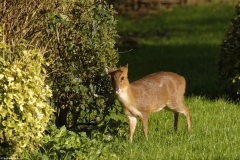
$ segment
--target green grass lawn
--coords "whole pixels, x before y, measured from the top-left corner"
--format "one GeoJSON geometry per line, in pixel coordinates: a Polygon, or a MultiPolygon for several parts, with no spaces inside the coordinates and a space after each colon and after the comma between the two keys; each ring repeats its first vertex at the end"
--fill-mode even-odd
{"type": "MultiPolygon", "coordinates": [[[[119,46],[120,57],[119,66],[129,63],[129,80],[133,81],[156,71],[170,71],[178,73],[184,76],[187,82],[187,86],[185,102],[186,106],[190,109],[192,128],[192,132],[187,132],[185,118],[182,114],[179,118],[179,130],[174,133],[173,126],[173,113],[166,111],[151,114],[149,121],[149,141],[146,141],[142,131],[141,123],[139,119],[132,143],[125,139],[119,138],[119,142],[113,146],[109,152],[116,154],[117,159],[155,160],[160,159],[217,159],[240,159],[240,106],[229,101],[224,95],[228,93],[227,82],[219,81],[217,77],[217,69],[216,62],[220,53],[220,45],[225,33],[225,28],[230,25],[230,20],[234,13],[234,4],[218,3],[214,3],[209,5],[204,5],[180,7],[174,7],[173,11],[149,16],[144,16],[132,18],[118,17],[118,28],[120,35],[127,37],[131,37],[138,41],[139,45],[123,45],[119,46]]],[[[127,122],[127,118],[122,114],[114,116],[127,122]]]]}
{"type": "Polygon", "coordinates": [[[126,140],[120,140],[118,144],[110,150],[117,155],[119,159],[153,160],[160,159],[174,159],[172,160],[181,159],[227,159],[231,160],[240,158],[240,136],[239,138],[240,128],[239,126],[240,122],[239,115],[240,111],[240,107],[229,102],[221,98],[217,100],[211,101],[203,97],[188,97],[186,100],[186,104],[189,108],[191,112],[192,131],[187,133],[184,115],[180,116],[179,123],[179,130],[174,133],[173,126],[173,115],[171,112],[165,111],[154,113],[150,116],[149,123],[149,140],[146,142],[144,135],[143,136],[140,120],[137,126],[134,138],[132,144],[126,140]]]}

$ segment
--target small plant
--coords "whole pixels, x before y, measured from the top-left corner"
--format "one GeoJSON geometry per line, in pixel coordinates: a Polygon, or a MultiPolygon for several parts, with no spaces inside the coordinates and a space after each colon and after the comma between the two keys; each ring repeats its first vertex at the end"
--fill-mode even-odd
{"type": "Polygon", "coordinates": [[[43,159],[41,158],[48,159],[99,159],[116,158],[117,155],[113,153],[109,153],[110,148],[118,143],[118,137],[126,138],[126,123],[123,123],[119,120],[111,119],[108,121],[106,121],[100,124],[97,129],[93,129],[90,136],[85,133],[87,132],[81,132],[77,133],[72,131],[67,130],[65,126],[60,127],[62,128],[57,128],[53,121],[49,121],[48,126],[46,130],[46,133],[43,139],[44,143],[40,148],[33,151],[31,153],[26,151],[22,157],[28,159],[43,159]]]}

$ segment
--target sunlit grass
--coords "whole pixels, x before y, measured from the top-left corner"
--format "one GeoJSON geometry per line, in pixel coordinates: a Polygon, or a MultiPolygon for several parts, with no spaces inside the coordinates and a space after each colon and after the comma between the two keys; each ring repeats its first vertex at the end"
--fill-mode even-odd
{"type": "MultiPolygon", "coordinates": [[[[147,142],[142,132],[141,122],[139,119],[133,142],[132,144],[126,140],[121,140],[116,148],[113,148],[112,152],[119,156],[119,159],[136,159],[140,160],[151,159],[192,159],[236,159],[240,158],[239,148],[240,139],[239,135],[240,131],[240,121],[239,117],[240,107],[228,101],[224,98],[220,98],[213,101],[203,97],[192,96],[187,98],[185,102],[191,112],[192,131],[188,132],[186,128],[186,123],[183,114],[179,118],[179,129],[176,133],[173,129],[173,114],[170,112],[165,110],[151,115],[149,119],[149,139],[147,142]]],[[[128,119],[126,117],[122,117],[124,122],[128,119]]]]}

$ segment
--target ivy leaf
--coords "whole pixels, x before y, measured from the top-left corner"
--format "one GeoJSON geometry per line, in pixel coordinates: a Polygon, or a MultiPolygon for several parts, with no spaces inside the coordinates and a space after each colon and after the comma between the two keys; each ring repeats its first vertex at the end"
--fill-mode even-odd
{"type": "Polygon", "coordinates": [[[5,76],[3,74],[0,74],[0,79],[1,79],[5,76]]]}

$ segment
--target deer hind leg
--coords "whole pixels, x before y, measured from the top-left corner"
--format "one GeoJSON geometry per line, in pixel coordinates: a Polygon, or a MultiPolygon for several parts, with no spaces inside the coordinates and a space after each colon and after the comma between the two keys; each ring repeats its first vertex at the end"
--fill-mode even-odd
{"type": "MultiPolygon", "coordinates": [[[[187,125],[189,132],[191,129],[190,114],[188,109],[183,103],[180,105],[169,105],[169,109],[174,112],[174,129],[177,130],[178,121],[178,117],[179,113],[185,114],[184,115],[186,118],[187,125]]],[[[180,103],[175,103],[178,104],[180,103]]]]}
{"type": "Polygon", "coordinates": [[[133,136],[136,126],[137,122],[137,118],[132,116],[128,116],[129,123],[130,135],[130,139],[129,137],[130,141],[131,143],[132,141],[133,136]]]}
{"type": "Polygon", "coordinates": [[[184,108],[184,111],[182,113],[185,115],[187,123],[188,129],[190,132],[191,128],[190,115],[189,110],[186,106],[182,107],[184,108]]]}
{"type": "Polygon", "coordinates": [[[184,114],[184,115],[186,118],[187,125],[189,132],[191,130],[191,126],[190,117],[189,109],[183,104],[182,106],[177,109],[177,112],[184,114]]]}
{"type": "Polygon", "coordinates": [[[177,131],[178,127],[178,121],[179,113],[178,112],[174,112],[174,130],[177,131]]]}

